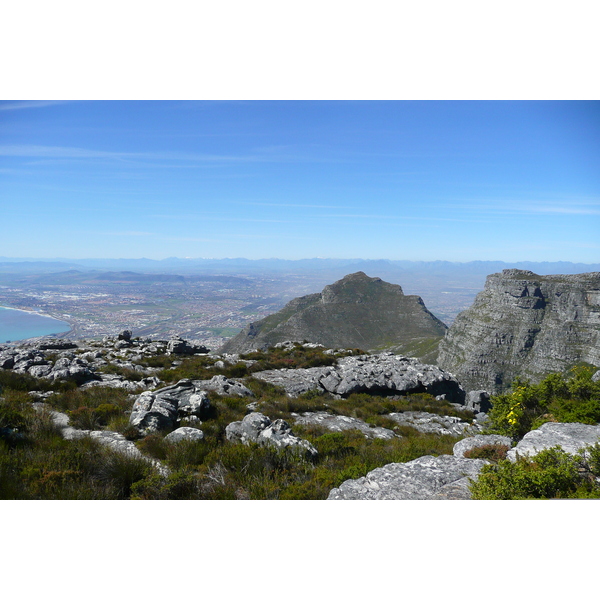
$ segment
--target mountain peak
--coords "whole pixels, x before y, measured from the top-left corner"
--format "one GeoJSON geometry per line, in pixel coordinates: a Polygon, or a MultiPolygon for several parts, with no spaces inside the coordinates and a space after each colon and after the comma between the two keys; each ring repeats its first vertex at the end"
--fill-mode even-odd
{"type": "Polygon", "coordinates": [[[225,353],[241,353],[256,349],[264,349],[284,341],[307,341],[321,344],[331,348],[359,348],[365,350],[391,350],[421,358],[434,352],[447,327],[427,310],[419,296],[404,296],[401,286],[386,282],[377,277],[370,277],[361,271],[348,275],[323,289],[321,293],[309,295],[294,299],[278,312],[248,326],[220,349],[225,353]]]}

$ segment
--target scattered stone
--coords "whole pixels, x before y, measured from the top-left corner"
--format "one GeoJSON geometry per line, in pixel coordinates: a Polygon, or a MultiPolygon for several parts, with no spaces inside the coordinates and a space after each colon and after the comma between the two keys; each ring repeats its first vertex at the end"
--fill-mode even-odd
{"type": "Polygon", "coordinates": [[[40,378],[45,377],[51,373],[52,369],[52,365],[32,365],[28,370],[29,375],[40,378]]]}
{"type": "Polygon", "coordinates": [[[345,481],[339,487],[331,490],[328,500],[405,500],[456,499],[467,500],[471,498],[468,486],[471,480],[476,480],[482,467],[489,462],[481,459],[469,459],[446,455],[436,457],[424,456],[406,463],[392,463],[371,471],[364,477],[345,481]]]}
{"type": "Polygon", "coordinates": [[[293,398],[309,391],[318,390],[325,390],[320,384],[321,379],[330,374],[332,367],[314,367],[310,368],[286,369],[266,370],[255,373],[251,376],[276,386],[284,388],[286,394],[293,398]]]}
{"type": "Polygon", "coordinates": [[[138,393],[143,390],[152,390],[162,383],[157,377],[153,376],[144,378],[139,381],[134,381],[128,380],[119,375],[107,374],[101,373],[96,375],[99,379],[92,380],[80,385],[80,389],[88,389],[91,387],[108,387],[118,389],[124,389],[132,393],[138,393]]]}
{"type": "Polygon", "coordinates": [[[450,435],[457,436],[464,435],[467,431],[480,430],[479,426],[462,420],[458,417],[452,416],[446,416],[420,411],[406,411],[398,413],[391,413],[387,416],[398,423],[398,425],[412,427],[423,433],[432,433],[440,435],[450,435]]]}
{"type": "Polygon", "coordinates": [[[180,427],[173,431],[164,437],[165,441],[173,443],[177,443],[183,441],[198,441],[204,439],[204,433],[200,429],[189,427],[180,427]]]}
{"type": "Polygon", "coordinates": [[[77,348],[79,346],[75,343],[70,341],[56,339],[58,340],[49,340],[45,341],[43,340],[37,343],[36,345],[39,350],[65,350],[77,348]]]}
{"type": "Polygon", "coordinates": [[[387,439],[391,439],[395,437],[400,437],[391,430],[381,427],[372,426],[359,419],[351,417],[339,415],[333,415],[323,411],[321,412],[305,412],[300,416],[295,415],[295,424],[302,425],[315,425],[323,427],[331,431],[338,432],[350,430],[356,430],[362,433],[366,438],[387,439]]]}
{"type": "Polygon", "coordinates": [[[226,439],[232,442],[240,442],[245,444],[254,443],[273,446],[279,448],[288,448],[301,453],[310,458],[315,458],[319,452],[306,440],[300,439],[293,434],[290,426],[286,421],[279,419],[272,421],[261,413],[253,412],[245,416],[243,420],[230,423],[226,428],[226,439]]]}
{"type": "Polygon", "coordinates": [[[194,380],[193,382],[197,389],[212,391],[222,396],[254,397],[254,394],[248,388],[241,383],[235,380],[229,379],[222,375],[217,375],[208,380],[194,380]]]}

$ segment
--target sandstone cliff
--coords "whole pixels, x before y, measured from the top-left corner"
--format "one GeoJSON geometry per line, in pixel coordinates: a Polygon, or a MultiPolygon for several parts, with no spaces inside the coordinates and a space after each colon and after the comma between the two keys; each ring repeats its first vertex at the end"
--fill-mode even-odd
{"type": "Polygon", "coordinates": [[[430,360],[434,357],[438,342],[447,330],[447,326],[429,312],[419,296],[405,296],[401,287],[358,272],[347,276],[331,285],[326,286],[321,293],[308,295],[292,300],[282,310],[259,321],[252,323],[220,349],[220,353],[239,353],[257,349],[264,349],[286,340],[310,341],[329,347],[359,348],[365,350],[378,350],[387,349],[398,353],[430,360]]]}
{"type": "Polygon", "coordinates": [[[483,388],[496,393],[506,390],[517,376],[536,382],[551,372],[563,372],[581,362],[600,367],[600,273],[540,276],[530,271],[510,269],[488,276],[484,290],[476,298],[471,308],[459,314],[439,346],[438,365],[456,375],[466,389],[483,388]]]}

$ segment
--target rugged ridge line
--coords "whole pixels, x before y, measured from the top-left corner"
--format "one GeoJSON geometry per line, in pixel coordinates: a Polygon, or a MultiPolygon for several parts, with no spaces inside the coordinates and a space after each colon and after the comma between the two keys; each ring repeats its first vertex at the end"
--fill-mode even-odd
{"type": "Polygon", "coordinates": [[[505,391],[517,376],[537,383],[551,372],[566,372],[575,365],[585,363],[600,367],[600,272],[572,275],[556,275],[540,276],[530,271],[508,269],[487,277],[484,290],[478,294],[472,307],[459,314],[439,346],[438,366],[456,375],[466,390],[485,389],[496,394],[505,391]]]}
{"type": "Polygon", "coordinates": [[[219,353],[240,353],[266,348],[287,340],[308,341],[330,347],[359,348],[363,350],[391,350],[398,353],[430,360],[434,360],[438,342],[447,331],[447,326],[428,311],[420,296],[404,295],[401,286],[388,283],[376,277],[368,277],[364,272],[357,272],[325,287],[321,293],[312,294],[294,299],[278,312],[263,319],[252,323],[220,349],[219,353]]]}

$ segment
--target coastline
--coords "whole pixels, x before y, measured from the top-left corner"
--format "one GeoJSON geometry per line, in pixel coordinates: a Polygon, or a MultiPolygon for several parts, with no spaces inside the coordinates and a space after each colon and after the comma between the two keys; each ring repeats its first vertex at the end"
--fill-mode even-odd
{"type": "Polygon", "coordinates": [[[27,314],[36,315],[41,317],[48,318],[69,324],[71,326],[70,322],[65,321],[64,318],[59,318],[55,317],[48,313],[40,312],[35,311],[31,310],[22,309],[9,306],[0,305],[0,309],[12,310],[22,312],[27,314]]]}
{"type": "Polygon", "coordinates": [[[69,330],[49,333],[44,333],[40,335],[33,335],[15,340],[11,340],[11,342],[20,342],[50,336],[60,338],[67,336],[75,330],[74,324],[62,318],[58,318],[47,313],[31,310],[27,310],[4,305],[0,305],[0,310],[14,311],[41,318],[42,319],[56,321],[57,325],[60,324],[68,327],[69,330]]]}

